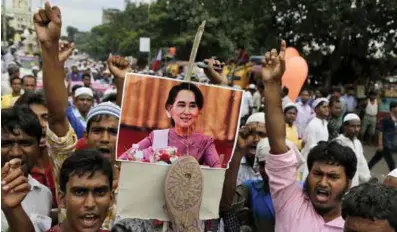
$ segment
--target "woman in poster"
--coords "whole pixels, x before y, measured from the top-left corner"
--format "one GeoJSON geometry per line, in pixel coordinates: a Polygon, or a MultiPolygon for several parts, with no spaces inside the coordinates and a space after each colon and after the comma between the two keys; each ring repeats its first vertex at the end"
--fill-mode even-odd
{"type": "Polygon", "coordinates": [[[132,148],[119,157],[123,160],[139,161],[153,163],[172,163],[179,157],[183,155],[190,155],[196,158],[200,165],[219,168],[222,166],[219,155],[216,150],[213,138],[197,132],[195,130],[198,119],[204,104],[204,99],[203,95],[198,87],[191,83],[184,82],[171,88],[165,106],[166,112],[171,122],[172,128],[161,130],[155,130],[151,132],[149,136],[144,139],[137,144],[133,144],[132,148]]]}

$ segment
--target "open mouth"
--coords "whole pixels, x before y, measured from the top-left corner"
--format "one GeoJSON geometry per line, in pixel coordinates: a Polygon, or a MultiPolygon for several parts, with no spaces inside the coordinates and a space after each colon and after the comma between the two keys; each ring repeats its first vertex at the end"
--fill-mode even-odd
{"type": "Polygon", "coordinates": [[[111,150],[109,148],[103,147],[102,148],[98,148],[98,149],[104,157],[110,159],[111,154],[111,150]]]}
{"type": "Polygon", "coordinates": [[[99,221],[99,219],[98,215],[94,214],[85,214],[81,217],[80,218],[82,222],[84,228],[85,227],[92,227],[96,225],[99,221]]]}
{"type": "Polygon", "coordinates": [[[328,201],[328,199],[330,195],[329,191],[328,191],[324,189],[317,189],[316,192],[316,200],[319,202],[324,202],[328,201]]]}

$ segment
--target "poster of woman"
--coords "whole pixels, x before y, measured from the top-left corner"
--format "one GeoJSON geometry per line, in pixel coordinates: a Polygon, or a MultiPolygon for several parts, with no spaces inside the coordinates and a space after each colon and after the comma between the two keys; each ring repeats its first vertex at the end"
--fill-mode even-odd
{"type": "Polygon", "coordinates": [[[121,120],[118,138],[117,152],[118,160],[169,165],[176,161],[179,157],[187,155],[194,156],[202,167],[219,168],[227,168],[236,142],[236,135],[239,125],[240,111],[243,91],[223,87],[187,82],[159,77],[135,74],[129,74],[125,81],[121,120]]]}

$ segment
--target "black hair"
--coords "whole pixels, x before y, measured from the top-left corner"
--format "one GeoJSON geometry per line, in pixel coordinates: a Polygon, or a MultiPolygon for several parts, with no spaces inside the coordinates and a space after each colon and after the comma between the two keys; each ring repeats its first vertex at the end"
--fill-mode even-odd
{"type": "Polygon", "coordinates": [[[34,137],[37,141],[39,145],[42,134],[42,128],[39,120],[32,110],[28,106],[24,105],[19,105],[6,109],[1,109],[1,128],[3,132],[10,133],[17,136],[15,130],[19,129],[28,135],[34,137]]]}
{"type": "Polygon", "coordinates": [[[110,101],[111,102],[115,102],[117,98],[117,94],[116,93],[112,93],[108,95],[102,99],[102,102],[106,102],[110,101]]]}
{"type": "Polygon", "coordinates": [[[375,96],[378,94],[374,91],[372,90],[368,92],[368,96],[375,96]]]}
{"type": "Polygon", "coordinates": [[[394,101],[390,103],[390,110],[394,109],[393,108],[397,107],[397,102],[394,101]]]}
{"type": "Polygon", "coordinates": [[[15,103],[14,105],[25,105],[29,106],[33,104],[42,105],[46,107],[47,107],[47,104],[45,100],[44,95],[41,91],[33,92],[28,92],[30,91],[26,92],[22,95],[19,98],[15,103]]]}
{"type": "Polygon", "coordinates": [[[13,77],[9,79],[10,83],[10,85],[12,85],[14,80],[21,80],[21,84],[22,82],[22,80],[18,77],[13,77]]]}
{"type": "Polygon", "coordinates": [[[307,92],[309,93],[307,94],[310,94],[310,90],[307,88],[302,88],[300,92],[300,94],[301,94],[306,91],[307,92]]]}
{"type": "MultiPolygon", "coordinates": [[[[169,92],[169,94],[167,100],[165,104],[165,109],[168,110],[168,108],[167,107],[174,104],[177,96],[179,92],[183,90],[187,90],[192,91],[195,96],[195,100],[197,105],[200,110],[203,108],[204,102],[204,98],[202,93],[200,89],[195,85],[191,83],[183,82],[181,84],[173,86],[169,92]]],[[[175,123],[172,118],[171,121],[172,126],[175,126],[175,123]]]]}
{"type": "Polygon", "coordinates": [[[83,87],[82,85],[74,85],[72,88],[72,93],[74,94],[77,89],[83,87]]]}
{"type": "Polygon", "coordinates": [[[89,77],[91,81],[91,77],[90,74],[86,73],[85,72],[82,76],[82,79],[86,78],[84,77],[89,77]]]}
{"type": "Polygon", "coordinates": [[[32,75],[25,75],[24,77],[23,75],[22,82],[23,85],[25,78],[33,78],[36,84],[37,82],[36,77],[32,75]]]}
{"type": "Polygon", "coordinates": [[[307,161],[309,172],[311,171],[312,167],[315,162],[325,163],[331,165],[340,165],[345,168],[345,172],[347,179],[352,180],[356,172],[357,168],[357,160],[356,156],[354,152],[351,148],[342,145],[336,141],[326,142],[321,140],[315,147],[311,149],[308,156],[307,161]]]}
{"type": "Polygon", "coordinates": [[[89,174],[89,177],[91,177],[97,172],[101,172],[108,177],[110,190],[112,190],[113,178],[113,169],[111,164],[109,160],[105,158],[101,152],[95,149],[83,149],[75,152],[70,155],[63,163],[60,172],[59,176],[60,186],[60,190],[65,193],[66,191],[66,186],[69,179],[72,175],[76,175],[80,177],[85,174],[89,174]]]}
{"type": "Polygon", "coordinates": [[[117,118],[116,116],[108,114],[101,114],[94,116],[87,121],[87,125],[86,130],[87,134],[90,130],[90,129],[92,122],[99,122],[104,119],[106,118],[113,117],[117,118]]]}
{"type": "Polygon", "coordinates": [[[289,94],[289,90],[288,87],[284,86],[282,89],[282,91],[285,97],[286,96],[289,94]]]}
{"type": "Polygon", "coordinates": [[[284,109],[284,113],[285,113],[291,109],[295,109],[296,112],[298,112],[298,110],[296,106],[292,105],[290,106],[289,106],[284,109]]]}
{"type": "Polygon", "coordinates": [[[338,98],[334,96],[333,95],[330,99],[329,103],[329,107],[333,107],[335,105],[333,104],[339,103],[340,103],[340,102],[339,98],[338,98]]]}
{"type": "Polygon", "coordinates": [[[345,221],[347,217],[358,217],[373,220],[388,220],[389,223],[394,230],[397,230],[397,189],[380,183],[368,182],[355,187],[351,188],[348,192],[343,198],[342,203],[342,216],[345,221]]]}
{"type": "Polygon", "coordinates": [[[339,93],[343,92],[340,90],[342,89],[338,87],[334,87],[333,89],[332,87],[332,93],[338,92],[339,93]]]}

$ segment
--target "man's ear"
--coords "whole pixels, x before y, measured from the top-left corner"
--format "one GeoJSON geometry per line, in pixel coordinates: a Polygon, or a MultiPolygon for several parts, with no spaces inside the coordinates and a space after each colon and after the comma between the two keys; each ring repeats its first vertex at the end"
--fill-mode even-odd
{"type": "Polygon", "coordinates": [[[350,178],[348,181],[348,189],[350,189],[352,184],[352,180],[350,178]]]}
{"type": "Polygon", "coordinates": [[[66,208],[66,199],[65,194],[61,191],[59,191],[58,194],[58,204],[59,208],[66,208]]]}
{"type": "Polygon", "coordinates": [[[87,142],[88,140],[88,132],[86,131],[84,131],[84,137],[87,142]]]}

